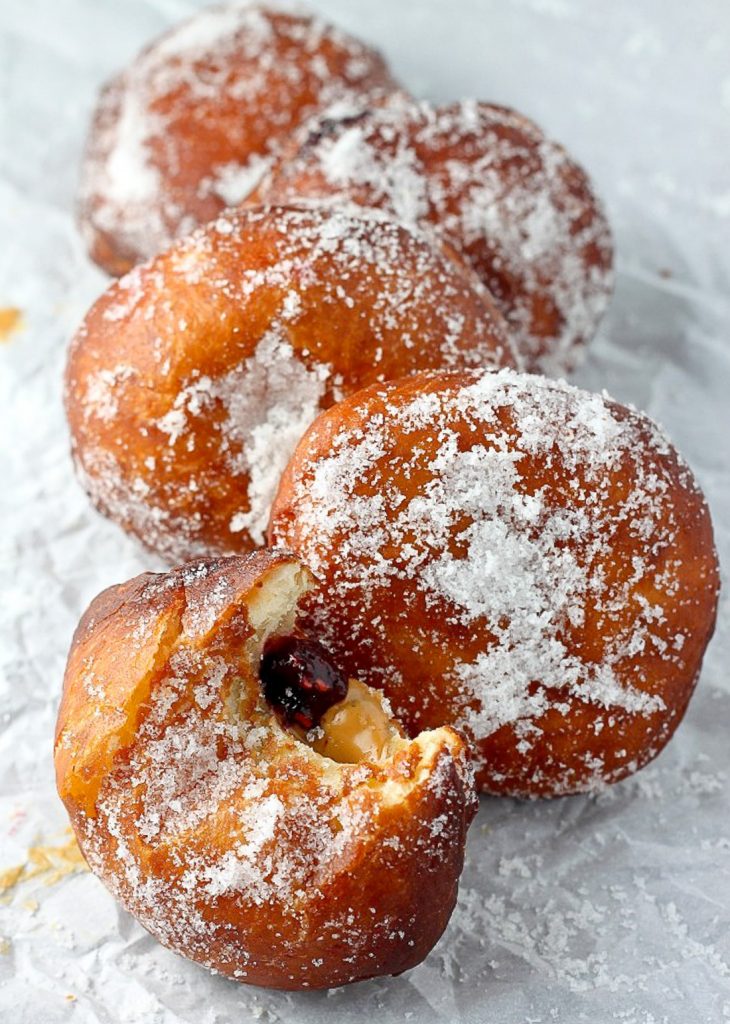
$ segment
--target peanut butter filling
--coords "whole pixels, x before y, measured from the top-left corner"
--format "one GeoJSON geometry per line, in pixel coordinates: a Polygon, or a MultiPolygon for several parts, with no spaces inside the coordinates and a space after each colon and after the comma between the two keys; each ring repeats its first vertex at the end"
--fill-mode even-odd
{"type": "Polygon", "coordinates": [[[339,703],[330,708],[321,719],[317,737],[311,744],[315,752],[340,763],[358,763],[362,761],[378,761],[386,759],[391,752],[394,742],[401,738],[395,722],[387,716],[379,694],[359,681],[350,679],[347,696],[339,703]]]}

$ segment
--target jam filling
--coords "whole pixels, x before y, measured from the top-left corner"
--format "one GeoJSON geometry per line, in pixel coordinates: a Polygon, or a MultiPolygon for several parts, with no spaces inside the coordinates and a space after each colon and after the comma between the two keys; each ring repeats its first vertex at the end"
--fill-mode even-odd
{"type": "Polygon", "coordinates": [[[317,726],[326,712],[334,705],[344,700],[348,691],[348,681],[331,662],[327,651],[317,641],[294,636],[277,636],[269,639],[265,646],[260,665],[259,674],[266,700],[285,723],[296,725],[307,731],[317,726]]]}

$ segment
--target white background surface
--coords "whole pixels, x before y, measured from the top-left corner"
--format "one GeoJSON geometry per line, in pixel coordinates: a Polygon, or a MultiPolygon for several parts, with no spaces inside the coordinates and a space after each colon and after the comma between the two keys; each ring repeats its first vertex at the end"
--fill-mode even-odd
{"type": "MultiPolygon", "coordinates": [[[[408,974],[330,993],[290,995],[248,989],[214,977],[157,946],[88,874],[75,876],[54,887],[28,882],[0,907],[0,937],[10,941],[0,960],[0,1019],[16,1024],[70,1021],[221,1024],[228,1021],[417,1022],[704,1024],[730,1019],[730,712],[728,595],[697,694],[676,739],[653,766],[601,796],[532,804],[485,799],[471,834],[460,905],[446,936],[424,964],[408,974]]],[[[642,406],[663,423],[696,472],[713,510],[721,561],[730,566],[730,8],[727,0],[319,0],[318,9],[382,48],[408,88],[438,100],[471,95],[514,105],[540,122],[588,167],[607,203],[618,247],[618,287],[612,311],[577,381],[642,406]]],[[[68,642],[80,612],[100,588],[157,565],[113,526],[94,515],[72,477],[59,396],[66,341],[105,280],[86,260],[71,216],[79,153],[97,85],[167,24],[196,7],[178,0],[1,0],[0,22],[0,305],[23,308],[26,328],[0,347],[0,541],[2,548],[0,611],[0,870],[20,862],[36,840],[54,841],[66,824],[52,784],[52,732],[68,642]]]]}

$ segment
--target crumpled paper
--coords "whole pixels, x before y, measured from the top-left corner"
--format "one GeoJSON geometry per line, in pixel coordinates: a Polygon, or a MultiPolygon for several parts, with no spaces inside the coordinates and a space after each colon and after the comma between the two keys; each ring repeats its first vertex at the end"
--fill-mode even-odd
{"type": "MultiPolygon", "coordinates": [[[[1,586],[0,879],[15,881],[0,898],[0,1018],[19,1024],[63,1022],[339,1022],[595,1022],[704,1024],[730,1018],[730,806],[728,790],[730,699],[727,594],[697,693],[676,738],[654,765],[599,795],[532,804],[486,798],[471,832],[458,909],[444,938],[422,966],[396,979],[381,979],[328,993],[281,994],[243,987],[211,975],[160,947],[116,904],[94,877],[63,860],[66,820],[53,785],[52,735],[66,652],[78,616],[99,589],[160,564],[92,511],[72,475],[61,405],[61,376],[67,339],[106,281],[87,261],[71,214],[80,149],[98,84],[166,25],[196,8],[183,0],[5,0],[0,13],[0,308],[21,311],[1,318],[7,329],[0,345],[1,586]]],[[[607,201],[618,247],[618,284],[612,310],[576,381],[635,403],[661,421],[693,467],[713,510],[721,561],[730,565],[730,177],[730,10],[712,0],[615,0],[611,5],[562,0],[413,0],[320,0],[319,10],[383,48],[408,88],[439,100],[472,94],[517,106],[542,123],[586,164],[607,201]]]]}

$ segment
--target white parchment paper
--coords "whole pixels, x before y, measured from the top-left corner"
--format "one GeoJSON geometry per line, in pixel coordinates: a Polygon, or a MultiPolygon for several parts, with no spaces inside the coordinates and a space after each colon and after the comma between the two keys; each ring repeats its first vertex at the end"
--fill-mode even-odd
{"type": "MultiPolygon", "coordinates": [[[[531,804],[485,799],[470,838],[460,904],[445,938],[422,966],[405,975],[326,993],[282,994],[246,988],[213,976],[157,946],[88,873],[71,874],[56,883],[48,870],[14,887],[0,903],[0,1019],[17,1024],[116,1022],[219,1024],[226,1022],[418,1022],[705,1024],[730,1019],[730,714],[728,594],[689,716],[666,752],[640,775],[598,796],[531,804]]],[[[470,95],[515,105],[542,123],[587,165],[606,200],[616,233],[619,270],[615,302],[577,382],[639,405],[661,421],[693,467],[711,502],[721,560],[730,563],[730,7],[722,0],[322,0],[318,9],[384,49],[408,88],[438,100],[470,95]]],[[[80,612],[101,588],[159,564],[92,511],[72,476],[59,394],[66,341],[105,281],[85,256],[71,216],[80,148],[98,84],[169,23],[195,8],[190,0],[1,0],[0,22],[0,306],[21,308],[24,322],[0,348],[0,678],[0,872],[26,861],[30,846],[64,843],[64,812],[55,795],[50,748],[67,646],[80,612]]]]}

